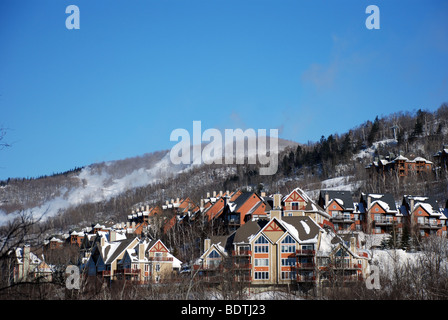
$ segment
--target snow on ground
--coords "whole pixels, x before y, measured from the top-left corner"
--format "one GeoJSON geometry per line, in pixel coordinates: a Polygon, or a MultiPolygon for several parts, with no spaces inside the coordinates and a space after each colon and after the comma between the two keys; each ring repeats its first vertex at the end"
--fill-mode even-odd
{"type": "Polygon", "coordinates": [[[398,143],[397,142],[397,140],[393,139],[385,139],[380,141],[374,142],[372,146],[361,151],[354,155],[353,155],[352,159],[355,160],[359,158],[372,158],[375,152],[378,148],[378,147],[382,147],[394,144],[398,143]]]}
{"type": "MultiPolygon", "coordinates": [[[[110,174],[107,169],[98,172],[90,167],[83,168],[77,177],[80,182],[80,186],[69,190],[65,188],[60,190],[60,195],[38,207],[28,209],[25,213],[30,214],[37,219],[42,217],[43,220],[56,215],[61,210],[74,206],[86,203],[92,203],[107,200],[124,192],[129,189],[144,186],[155,182],[167,175],[174,174],[178,171],[178,167],[172,165],[169,156],[168,152],[162,159],[149,169],[143,168],[136,169],[130,173],[117,178],[110,174]]],[[[7,215],[0,211],[0,225],[6,223],[16,217],[18,213],[13,213],[7,215]]]]}
{"type": "Polygon", "coordinates": [[[394,273],[396,267],[402,268],[407,265],[411,265],[415,264],[421,253],[417,252],[408,252],[404,250],[400,249],[395,249],[393,250],[373,250],[372,255],[372,265],[378,266],[380,275],[389,275],[390,278],[394,273]]]}
{"type": "Polygon", "coordinates": [[[344,176],[332,178],[321,181],[320,186],[315,189],[310,190],[306,190],[306,193],[313,199],[318,199],[321,190],[325,190],[354,191],[360,186],[361,182],[359,181],[355,181],[353,176],[347,175],[349,176],[344,176]]]}

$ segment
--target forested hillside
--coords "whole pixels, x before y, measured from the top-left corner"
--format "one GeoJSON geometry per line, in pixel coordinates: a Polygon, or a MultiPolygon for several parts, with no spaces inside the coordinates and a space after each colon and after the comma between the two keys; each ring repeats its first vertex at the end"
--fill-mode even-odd
{"type": "Polygon", "coordinates": [[[357,198],[361,192],[390,192],[399,200],[403,194],[431,194],[444,204],[446,200],[447,174],[439,169],[436,174],[414,175],[401,179],[393,175],[382,177],[368,176],[365,166],[375,158],[401,154],[411,157],[420,156],[434,162],[433,156],[448,140],[448,104],[443,104],[434,112],[423,110],[396,113],[366,121],[343,134],[333,134],[326,137],[322,136],[319,141],[302,144],[293,143],[286,145],[279,154],[279,167],[277,173],[271,176],[260,176],[257,165],[206,165],[195,167],[175,175],[165,170],[167,166],[167,151],[161,151],[139,157],[106,163],[96,164],[58,174],[36,178],[10,179],[1,182],[0,191],[0,208],[5,214],[21,210],[40,207],[55,199],[66,200],[74,189],[82,189],[84,193],[76,194],[80,199],[60,209],[58,214],[51,222],[55,228],[62,228],[92,221],[111,219],[119,221],[124,220],[133,205],[149,201],[161,203],[168,199],[187,196],[198,202],[208,191],[233,190],[240,188],[248,188],[269,193],[279,192],[286,193],[298,186],[309,192],[328,187],[325,181],[337,181],[334,187],[351,189],[357,198]],[[92,183],[92,176],[101,188],[89,194],[87,186],[92,183]]]}

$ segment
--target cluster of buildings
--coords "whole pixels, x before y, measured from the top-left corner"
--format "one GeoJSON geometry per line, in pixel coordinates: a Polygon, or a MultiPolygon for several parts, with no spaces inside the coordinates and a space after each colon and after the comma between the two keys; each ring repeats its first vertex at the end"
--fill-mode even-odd
{"type": "Polygon", "coordinates": [[[415,157],[411,159],[401,154],[397,156],[393,153],[390,153],[386,156],[378,156],[374,157],[373,161],[368,164],[366,168],[371,176],[379,174],[382,175],[391,174],[395,174],[399,177],[406,177],[413,174],[431,173],[444,174],[448,171],[448,146],[443,144],[442,148],[432,155],[433,162],[423,157],[415,157]]]}
{"type": "Polygon", "coordinates": [[[384,175],[388,173],[394,173],[401,177],[406,177],[411,174],[430,173],[434,170],[434,163],[422,157],[415,157],[414,159],[410,159],[401,155],[396,157],[392,154],[384,157],[380,156],[375,158],[366,168],[370,174],[379,174],[384,175]]]}
{"type": "MultiPolygon", "coordinates": [[[[162,205],[140,205],[133,208],[126,222],[107,225],[97,224],[68,234],[64,237],[51,237],[45,244],[46,250],[63,250],[68,246],[79,247],[79,265],[83,275],[98,277],[107,281],[124,279],[141,283],[158,283],[172,280],[180,275],[194,273],[196,279],[219,285],[226,278],[251,287],[281,285],[313,286],[330,281],[349,283],[363,279],[369,274],[370,249],[381,242],[367,244],[366,237],[384,236],[406,232],[423,238],[433,234],[447,237],[447,211],[433,197],[406,195],[398,202],[389,194],[363,194],[356,202],[351,191],[322,190],[316,200],[311,199],[302,189],[297,188],[285,195],[278,194],[270,195],[242,190],[210,193],[197,204],[189,198],[168,201],[162,205]],[[202,254],[193,261],[181,261],[172,254],[172,249],[160,239],[152,239],[149,231],[157,223],[162,235],[179,230],[183,225],[201,222],[207,225],[210,230],[220,230],[209,234],[220,234],[200,239],[202,254]]],[[[25,246],[14,251],[13,281],[21,281],[31,275],[51,278],[52,265],[25,246]]]]}

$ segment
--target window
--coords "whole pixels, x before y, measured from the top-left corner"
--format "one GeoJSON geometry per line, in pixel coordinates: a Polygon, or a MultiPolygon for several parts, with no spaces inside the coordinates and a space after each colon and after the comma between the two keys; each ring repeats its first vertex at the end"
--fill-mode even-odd
{"type": "Polygon", "coordinates": [[[269,272],[254,272],[254,278],[257,280],[265,280],[269,279],[269,272]]]}
{"type": "Polygon", "coordinates": [[[214,259],[219,258],[220,258],[220,255],[215,251],[217,250],[213,250],[208,256],[208,258],[214,259]]]}
{"type": "Polygon", "coordinates": [[[296,246],[294,245],[282,245],[281,248],[281,252],[284,253],[294,253],[296,250],[296,246]]]}
{"type": "Polygon", "coordinates": [[[284,266],[294,266],[296,263],[296,259],[294,258],[283,258],[285,259],[281,259],[281,265],[284,266]]]}
{"type": "Polygon", "coordinates": [[[268,241],[264,236],[260,236],[255,242],[255,253],[268,253],[269,251],[268,241]]]}
{"type": "Polygon", "coordinates": [[[269,266],[269,259],[261,259],[257,258],[253,260],[255,260],[255,266],[260,267],[265,267],[269,266]]]}
{"type": "Polygon", "coordinates": [[[287,245],[282,245],[281,248],[281,252],[284,253],[294,253],[296,249],[296,241],[289,235],[287,235],[282,241],[281,243],[285,244],[289,244],[287,245]]]}
{"type": "Polygon", "coordinates": [[[282,244],[283,243],[295,244],[297,242],[289,235],[288,234],[285,238],[285,239],[282,240],[282,244]]]}
{"type": "Polygon", "coordinates": [[[155,266],[155,270],[156,272],[160,272],[160,264],[156,264],[155,266]]]}
{"type": "Polygon", "coordinates": [[[281,279],[284,280],[292,280],[296,279],[296,272],[290,271],[282,271],[281,274],[281,279]]]}
{"type": "Polygon", "coordinates": [[[269,243],[267,239],[263,236],[261,236],[254,242],[257,244],[267,244],[269,243]]]}
{"type": "Polygon", "coordinates": [[[297,202],[292,202],[291,205],[292,210],[299,210],[299,203],[297,202]]]}

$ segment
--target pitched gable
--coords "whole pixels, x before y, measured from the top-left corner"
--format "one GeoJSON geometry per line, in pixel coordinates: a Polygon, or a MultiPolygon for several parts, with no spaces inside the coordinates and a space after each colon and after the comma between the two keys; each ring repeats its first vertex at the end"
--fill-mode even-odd
{"type": "Polygon", "coordinates": [[[154,241],[148,245],[148,252],[169,252],[168,248],[165,246],[161,240],[158,240],[154,241]]]}
{"type": "Polygon", "coordinates": [[[263,233],[274,243],[276,243],[280,237],[284,234],[286,230],[276,218],[273,218],[262,230],[263,233]]]}
{"type": "Polygon", "coordinates": [[[299,194],[297,190],[293,190],[290,194],[285,197],[283,201],[286,202],[305,202],[306,200],[299,194]]]}

